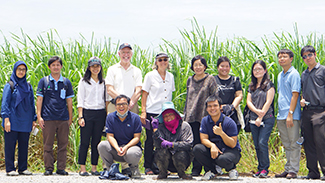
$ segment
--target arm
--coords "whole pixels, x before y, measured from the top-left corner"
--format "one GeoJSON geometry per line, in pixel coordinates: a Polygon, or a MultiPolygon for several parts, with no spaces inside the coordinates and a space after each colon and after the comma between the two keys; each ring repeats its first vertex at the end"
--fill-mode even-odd
{"type": "Polygon", "coordinates": [[[219,123],[219,126],[216,126],[216,124],[213,128],[213,132],[217,135],[221,136],[221,139],[222,137],[224,143],[229,147],[234,148],[236,146],[237,142],[237,136],[229,137],[222,129],[221,123],[219,123]]]}
{"type": "Polygon", "coordinates": [[[78,119],[79,117],[78,124],[82,127],[86,126],[85,125],[85,122],[83,116],[83,108],[82,107],[78,107],[78,119]]]}
{"type": "Polygon", "coordinates": [[[190,150],[192,146],[193,140],[193,135],[192,130],[189,124],[184,122],[183,122],[182,126],[182,130],[181,134],[180,139],[175,142],[173,142],[173,147],[176,151],[185,150],[190,150]]]}
{"type": "MultiPolygon", "coordinates": [[[[295,109],[298,101],[299,93],[297,92],[292,92],[292,95],[290,105],[289,111],[293,111],[293,113],[295,109]]],[[[293,114],[289,113],[288,112],[287,120],[286,118],[287,128],[290,128],[294,126],[293,121],[293,114]]]]}
{"type": "Polygon", "coordinates": [[[240,91],[236,91],[234,100],[233,100],[232,104],[236,110],[237,107],[240,103],[243,98],[243,94],[242,90],[238,90],[240,91]]]}
{"type": "Polygon", "coordinates": [[[66,99],[69,115],[69,127],[72,123],[73,113],[72,98],[68,98],[66,99]]]}
{"type": "Polygon", "coordinates": [[[149,93],[143,90],[142,91],[141,106],[142,110],[141,111],[141,116],[140,116],[142,124],[146,124],[146,120],[145,122],[146,116],[146,103],[148,94],[149,93]]]}
{"type": "Polygon", "coordinates": [[[2,101],[1,114],[4,120],[4,129],[6,132],[10,132],[11,130],[11,124],[9,119],[10,109],[11,93],[11,89],[9,84],[7,83],[4,88],[3,91],[2,101]]]}
{"type": "Polygon", "coordinates": [[[37,112],[37,118],[39,125],[43,130],[45,126],[44,121],[41,115],[42,104],[43,102],[43,97],[41,96],[37,96],[37,101],[36,106],[37,110],[36,114],[37,112]]]}
{"type": "Polygon", "coordinates": [[[116,149],[117,152],[120,153],[120,148],[114,136],[115,135],[111,133],[107,133],[107,139],[111,146],[115,149],[116,149]]]}
{"type": "Polygon", "coordinates": [[[262,117],[266,114],[260,109],[257,109],[252,102],[251,93],[248,93],[247,96],[247,102],[246,100],[248,108],[253,112],[259,116],[263,116],[262,117]]]}
{"type": "Polygon", "coordinates": [[[141,133],[135,133],[133,139],[131,139],[131,141],[123,147],[121,148],[120,149],[120,154],[118,155],[122,156],[125,155],[125,154],[130,147],[135,146],[138,142],[139,144],[141,133]]]}
{"type": "Polygon", "coordinates": [[[107,93],[114,99],[119,95],[121,94],[115,90],[113,85],[106,84],[107,93]]]}
{"type": "Polygon", "coordinates": [[[262,123],[262,120],[264,116],[268,110],[270,106],[272,103],[274,97],[275,91],[274,87],[271,87],[267,92],[266,102],[265,103],[262,108],[263,113],[264,114],[260,116],[260,114],[256,120],[256,124],[259,128],[261,121],[262,123]]]}
{"type": "Polygon", "coordinates": [[[129,109],[132,109],[136,104],[137,106],[137,101],[138,101],[141,95],[141,92],[142,86],[137,86],[136,85],[135,90],[131,98],[130,102],[129,109]]]}
{"type": "Polygon", "coordinates": [[[213,159],[217,158],[219,154],[222,154],[222,150],[221,152],[220,149],[213,143],[208,139],[208,135],[206,134],[200,133],[200,135],[201,143],[206,146],[206,147],[210,149],[211,154],[211,158],[213,159]]]}

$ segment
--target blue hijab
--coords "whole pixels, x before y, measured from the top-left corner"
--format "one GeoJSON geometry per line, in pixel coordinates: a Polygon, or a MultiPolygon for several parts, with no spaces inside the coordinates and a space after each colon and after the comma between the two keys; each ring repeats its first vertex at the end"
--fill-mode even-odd
{"type": "Polygon", "coordinates": [[[25,75],[23,78],[18,78],[16,74],[16,73],[18,66],[23,65],[26,67],[26,72],[27,74],[27,65],[22,61],[18,61],[14,64],[14,68],[11,76],[10,79],[14,84],[15,87],[16,85],[17,92],[17,96],[15,105],[15,109],[21,102],[22,104],[24,109],[27,109],[29,104],[29,100],[28,96],[30,92],[31,92],[26,79],[26,74],[25,75]]]}

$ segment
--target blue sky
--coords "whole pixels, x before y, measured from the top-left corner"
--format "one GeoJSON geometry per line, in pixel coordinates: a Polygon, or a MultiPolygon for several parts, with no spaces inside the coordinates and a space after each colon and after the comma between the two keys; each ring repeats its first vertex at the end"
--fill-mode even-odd
{"type": "MultiPolygon", "coordinates": [[[[89,39],[94,31],[96,40],[112,37],[113,43],[122,42],[128,42],[132,44],[137,44],[144,49],[148,48],[156,49],[158,44],[162,43],[161,38],[175,42],[179,41],[181,37],[179,30],[186,29],[191,30],[191,20],[195,17],[200,25],[205,27],[208,33],[218,27],[218,36],[220,40],[231,39],[235,36],[238,37],[245,37],[251,40],[258,41],[265,35],[272,39],[273,32],[280,33],[283,31],[294,33],[294,24],[297,23],[300,35],[306,35],[312,32],[315,32],[320,35],[325,33],[325,3],[321,0],[312,0],[308,1],[296,0],[275,0],[271,1],[261,0],[174,0],[166,0],[162,1],[154,0],[122,1],[114,0],[58,0],[54,1],[42,0],[2,0],[0,8],[0,30],[7,38],[11,33],[20,34],[20,28],[26,33],[33,38],[40,34],[43,35],[52,28],[57,30],[63,41],[68,41],[71,39],[80,39],[80,34],[89,39]]],[[[3,44],[3,36],[0,36],[0,44],[3,44]]]]}

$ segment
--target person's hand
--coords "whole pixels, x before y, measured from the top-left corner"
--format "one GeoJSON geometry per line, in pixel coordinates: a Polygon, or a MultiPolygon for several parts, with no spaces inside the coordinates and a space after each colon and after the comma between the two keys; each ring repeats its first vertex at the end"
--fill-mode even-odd
{"type": "Polygon", "coordinates": [[[219,135],[221,135],[223,132],[221,124],[221,123],[220,121],[219,126],[215,125],[214,124],[213,130],[214,134],[219,135]]]}
{"type": "Polygon", "coordinates": [[[5,130],[8,134],[11,130],[11,124],[8,117],[7,119],[6,117],[4,126],[5,128],[5,130]]]}
{"type": "Polygon", "coordinates": [[[159,124],[159,120],[152,117],[151,116],[152,122],[151,120],[152,127],[153,129],[157,129],[159,124]]]}
{"type": "Polygon", "coordinates": [[[161,145],[161,147],[166,148],[171,148],[173,145],[173,143],[164,139],[161,137],[159,138],[162,140],[161,145]]]}
{"type": "Polygon", "coordinates": [[[125,155],[128,148],[125,146],[124,147],[120,147],[118,153],[119,156],[124,156],[125,155]]]}
{"type": "Polygon", "coordinates": [[[39,117],[38,119],[38,123],[41,129],[44,129],[45,127],[44,121],[42,117],[39,117]]]}
{"type": "Polygon", "coordinates": [[[217,158],[219,154],[223,154],[221,150],[220,152],[220,150],[214,143],[211,147],[210,153],[211,151],[211,157],[212,159],[216,159],[217,158]]]}
{"type": "Polygon", "coordinates": [[[82,127],[86,126],[85,125],[85,123],[84,118],[80,118],[82,119],[79,119],[78,124],[82,127]]]}
{"type": "Polygon", "coordinates": [[[257,109],[256,112],[257,115],[262,118],[264,117],[265,113],[263,110],[259,109],[257,109]]]}
{"type": "Polygon", "coordinates": [[[294,126],[293,121],[293,115],[289,113],[286,120],[286,124],[287,128],[290,128],[294,126]]]}
{"type": "Polygon", "coordinates": [[[258,127],[260,127],[262,120],[261,122],[262,119],[258,117],[255,121],[255,125],[258,127]]]}
{"type": "Polygon", "coordinates": [[[146,123],[146,112],[142,112],[140,116],[141,122],[144,126],[146,123]]]}
{"type": "Polygon", "coordinates": [[[305,99],[301,99],[300,102],[301,107],[305,107],[306,103],[305,105],[305,99]]]}

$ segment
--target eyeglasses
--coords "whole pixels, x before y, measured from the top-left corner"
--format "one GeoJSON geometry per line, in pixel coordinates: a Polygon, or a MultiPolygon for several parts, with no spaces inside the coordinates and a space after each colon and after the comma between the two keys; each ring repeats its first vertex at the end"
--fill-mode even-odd
{"type": "Polygon", "coordinates": [[[17,68],[17,71],[20,72],[21,71],[22,72],[26,72],[26,69],[25,68],[21,69],[22,68],[17,68]]]}
{"type": "Polygon", "coordinates": [[[306,57],[311,57],[315,54],[312,53],[310,53],[301,57],[304,59],[308,58],[306,57]]]}
{"type": "Polygon", "coordinates": [[[168,61],[168,58],[163,58],[165,59],[158,59],[158,63],[159,62],[166,61],[164,62],[168,61]]]}
{"type": "Polygon", "coordinates": [[[253,72],[259,72],[265,70],[262,68],[257,68],[253,69],[253,72]]]}
{"type": "Polygon", "coordinates": [[[127,103],[117,103],[116,106],[119,107],[123,107],[121,106],[125,107],[129,104],[127,103]]]}

